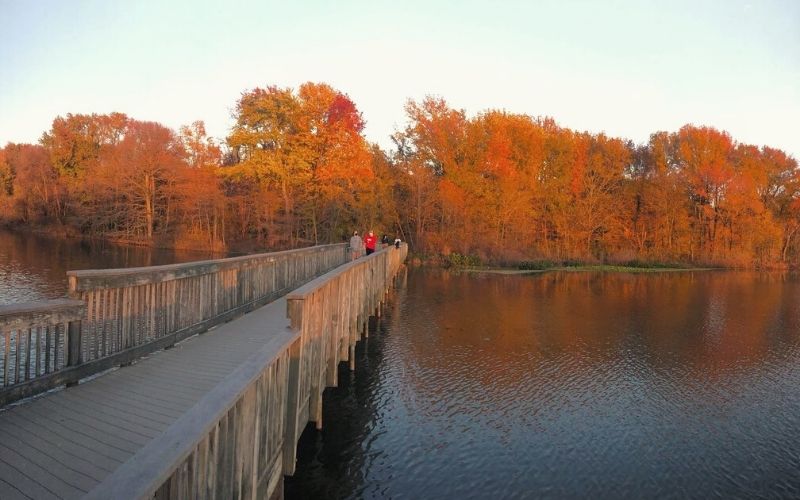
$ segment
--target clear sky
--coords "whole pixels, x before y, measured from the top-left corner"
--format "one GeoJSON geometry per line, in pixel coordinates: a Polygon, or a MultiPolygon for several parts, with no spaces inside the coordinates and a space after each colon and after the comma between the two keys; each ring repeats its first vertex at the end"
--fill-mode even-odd
{"type": "Polygon", "coordinates": [[[444,97],[453,108],[465,109],[470,116],[488,108],[553,117],[562,126],[644,141],[656,130],[674,131],[687,122],[724,129],[741,142],[778,147],[800,158],[800,0],[722,0],[516,1],[298,1],[0,0],[0,142],[36,142],[58,114],[121,111],[136,119],[157,121],[174,128],[203,119],[211,136],[224,137],[232,123],[231,110],[243,90],[272,84],[296,88],[305,81],[325,82],[350,96],[364,115],[368,139],[388,148],[390,134],[405,124],[404,104],[409,98],[418,100],[429,94],[444,97]]]}

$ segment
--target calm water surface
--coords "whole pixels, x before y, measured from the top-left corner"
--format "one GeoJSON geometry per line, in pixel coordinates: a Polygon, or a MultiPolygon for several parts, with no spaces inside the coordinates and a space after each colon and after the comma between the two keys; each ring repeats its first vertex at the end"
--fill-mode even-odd
{"type": "MultiPolygon", "coordinates": [[[[300,441],[298,474],[287,482],[287,498],[717,498],[800,497],[800,280],[798,276],[731,272],[643,274],[553,273],[522,276],[482,275],[410,270],[369,340],[358,345],[356,374],[342,369],[339,388],[325,392],[323,433],[308,429],[300,441]]],[[[64,296],[67,270],[153,265],[202,259],[210,255],[78,243],[31,235],[0,232],[0,304],[64,296]]]]}
{"type": "Polygon", "coordinates": [[[301,441],[298,473],[287,481],[287,498],[796,498],[800,497],[800,281],[796,276],[732,272],[640,274],[555,273],[521,276],[483,275],[411,270],[370,339],[359,346],[356,373],[341,371],[340,388],[325,391],[323,432],[307,429],[301,441]]]}
{"type": "Polygon", "coordinates": [[[63,297],[67,290],[66,270],[72,270],[146,266],[166,264],[211,258],[210,254],[202,252],[193,252],[120,246],[99,242],[89,243],[48,237],[44,235],[21,233],[0,230],[0,304],[5,304],[51,298],[63,297]]]}

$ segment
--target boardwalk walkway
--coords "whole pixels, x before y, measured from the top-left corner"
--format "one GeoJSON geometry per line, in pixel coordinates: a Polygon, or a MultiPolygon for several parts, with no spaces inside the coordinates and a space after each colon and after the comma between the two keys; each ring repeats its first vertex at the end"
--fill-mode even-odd
{"type": "Polygon", "coordinates": [[[171,349],[155,353],[131,366],[118,369],[71,388],[54,392],[0,412],[0,500],[22,499],[81,498],[149,443],[160,436],[188,410],[200,402],[218,384],[256,352],[274,348],[276,352],[296,335],[290,331],[285,297],[201,335],[190,338],[171,349]]]}
{"type": "Polygon", "coordinates": [[[309,420],[322,426],[322,395],[325,387],[336,386],[337,364],[347,360],[353,369],[355,347],[372,315],[377,315],[407,254],[407,246],[389,247],[350,263],[345,246],[341,244],[186,264],[104,271],[69,272],[71,298],[0,307],[0,401],[7,403],[34,394],[39,396],[0,410],[0,500],[30,498],[157,499],[272,498],[282,497],[283,477],[295,471],[297,439],[309,420]]]}

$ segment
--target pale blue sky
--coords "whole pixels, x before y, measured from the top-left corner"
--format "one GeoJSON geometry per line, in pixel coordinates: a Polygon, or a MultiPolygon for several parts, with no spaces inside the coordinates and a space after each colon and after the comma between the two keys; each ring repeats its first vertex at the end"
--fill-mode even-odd
{"type": "Polygon", "coordinates": [[[800,0],[526,1],[332,1],[326,2],[224,1],[0,0],[0,142],[36,142],[58,114],[121,111],[137,119],[158,121],[174,128],[202,119],[211,135],[224,138],[232,122],[231,110],[243,90],[271,84],[295,87],[306,81],[326,82],[350,95],[367,120],[366,137],[387,148],[391,132],[405,124],[404,102],[431,94],[444,97],[452,107],[465,109],[470,115],[489,108],[553,117],[563,126],[645,141],[654,130],[674,131],[687,122],[724,129],[741,142],[780,147],[800,159],[800,0]]]}

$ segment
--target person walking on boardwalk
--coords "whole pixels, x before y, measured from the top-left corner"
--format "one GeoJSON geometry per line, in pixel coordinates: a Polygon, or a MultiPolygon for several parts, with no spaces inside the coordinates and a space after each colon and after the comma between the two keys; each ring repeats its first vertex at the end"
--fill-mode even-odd
{"type": "Polygon", "coordinates": [[[370,254],[374,253],[376,246],[377,240],[376,236],[372,230],[370,230],[364,239],[364,243],[366,248],[366,255],[370,255],[370,254]]]}
{"type": "Polygon", "coordinates": [[[350,239],[349,244],[351,256],[351,260],[354,260],[360,257],[364,245],[358,231],[354,231],[353,235],[350,239]]]}

